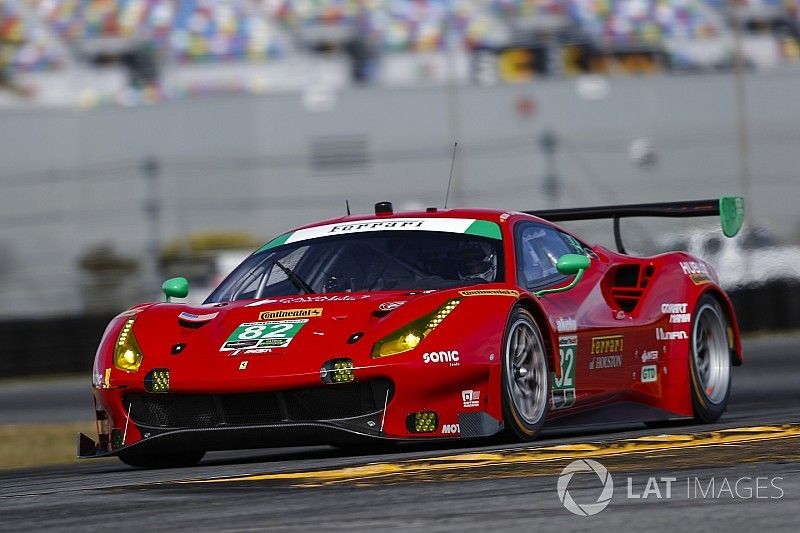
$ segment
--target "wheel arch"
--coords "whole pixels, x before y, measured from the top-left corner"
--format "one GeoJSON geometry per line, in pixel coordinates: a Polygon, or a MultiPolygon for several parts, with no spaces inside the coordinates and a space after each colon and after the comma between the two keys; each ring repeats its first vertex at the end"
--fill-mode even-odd
{"type": "Polygon", "coordinates": [[[733,366],[739,366],[743,364],[743,358],[740,332],[736,318],[735,311],[731,301],[725,292],[719,287],[715,285],[708,285],[706,289],[698,296],[697,301],[705,295],[708,295],[716,300],[725,314],[728,321],[728,343],[731,355],[731,362],[733,366]]]}
{"type": "MultiPolygon", "coordinates": [[[[555,345],[554,344],[555,340],[550,328],[546,313],[536,299],[526,296],[522,296],[515,304],[525,309],[530,313],[540,330],[545,341],[545,346],[547,351],[546,356],[546,362],[548,366],[548,371],[552,371],[555,363],[554,354],[555,345]]],[[[514,305],[509,311],[509,315],[513,311],[514,305]]]]}

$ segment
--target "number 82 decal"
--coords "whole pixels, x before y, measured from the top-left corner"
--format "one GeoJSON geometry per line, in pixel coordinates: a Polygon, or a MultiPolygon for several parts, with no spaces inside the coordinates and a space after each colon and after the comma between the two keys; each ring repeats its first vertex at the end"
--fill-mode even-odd
{"type": "Polygon", "coordinates": [[[307,323],[309,319],[298,319],[269,322],[253,322],[240,324],[229,336],[219,351],[230,351],[248,348],[283,348],[288,346],[303,326],[307,323]]]}
{"type": "Polygon", "coordinates": [[[575,382],[575,374],[577,350],[577,335],[566,335],[564,336],[559,336],[559,350],[551,388],[552,400],[552,407],[555,409],[563,408],[572,406],[575,402],[576,397],[575,382]]]}

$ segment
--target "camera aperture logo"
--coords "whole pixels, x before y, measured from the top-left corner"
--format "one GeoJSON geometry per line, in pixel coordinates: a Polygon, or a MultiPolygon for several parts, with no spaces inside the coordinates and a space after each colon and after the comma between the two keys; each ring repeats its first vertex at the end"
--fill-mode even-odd
{"type": "Polygon", "coordinates": [[[557,482],[557,490],[559,499],[566,509],[579,516],[592,516],[599,513],[606,508],[612,499],[614,488],[613,479],[605,467],[596,461],[589,459],[580,459],[570,463],[562,471],[557,482]],[[594,503],[577,503],[567,488],[575,473],[592,473],[597,475],[602,485],[602,490],[594,503]]]}
{"type": "MultiPolygon", "coordinates": [[[[625,496],[629,500],[645,501],[650,500],[694,499],[713,500],[782,500],[786,493],[779,483],[785,479],[779,476],[739,477],[735,479],[724,477],[702,478],[690,475],[685,478],[685,494],[682,489],[684,482],[676,477],[652,476],[638,482],[631,476],[626,477],[627,490],[625,496]]],[[[591,459],[580,459],[572,462],[563,469],[557,480],[557,491],[559,500],[568,511],[579,516],[593,516],[604,510],[610,503],[614,493],[614,484],[611,475],[603,465],[591,459]],[[571,492],[569,486],[575,474],[595,474],[599,480],[602,488],[595,483],[585,484],[579,489],[574,482],[571,492]],[[574,495],[580,491],[582,501],[590,500],[587,503],[578,503],[574,495]]]]}

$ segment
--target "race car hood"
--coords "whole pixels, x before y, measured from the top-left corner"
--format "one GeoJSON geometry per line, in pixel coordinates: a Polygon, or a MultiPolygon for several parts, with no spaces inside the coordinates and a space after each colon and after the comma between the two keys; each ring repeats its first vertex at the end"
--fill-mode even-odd
{"type": "Polygon", "coordinates": [[[262,388],[267,380],[286,384],[286,377],[313,376],[318,382],[321,366],[334,358],[349,358],[358,366],[377,364],[370,354],[376,341],[436,309],[453,298],[461,298],[460,289],[420,292],[345,293],[300,295],[199,306],[161,303],[142,310],[136,315],[133,331],[143,354],[143,363],[137,374],[147,373],[153,369],[166,368],[171,370],[171,387],[187,390],[217,388],[220,382],[235,383],[238,390],[262,388]]]}

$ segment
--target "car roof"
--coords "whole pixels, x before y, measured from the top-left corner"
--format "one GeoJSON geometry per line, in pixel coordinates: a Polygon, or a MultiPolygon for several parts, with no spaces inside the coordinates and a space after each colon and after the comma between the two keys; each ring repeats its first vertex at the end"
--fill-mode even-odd
{"type": "Polygon", "coordinates": [[[512,216],[521,216],[535,220],[541,220],[536,217],[515,211],[483,208],[453,208],[449,209],[435,208],[428,208],[427,210],[405,211],[396,211],[391,213],[379,214],[370,213],[366,214],[357,214],[324,220],[298,227],[297,230],[311,228],[325,225],[374,220],[421,218],[457,218],[481,220],[501,223],[507,220],[512,216]]]}

